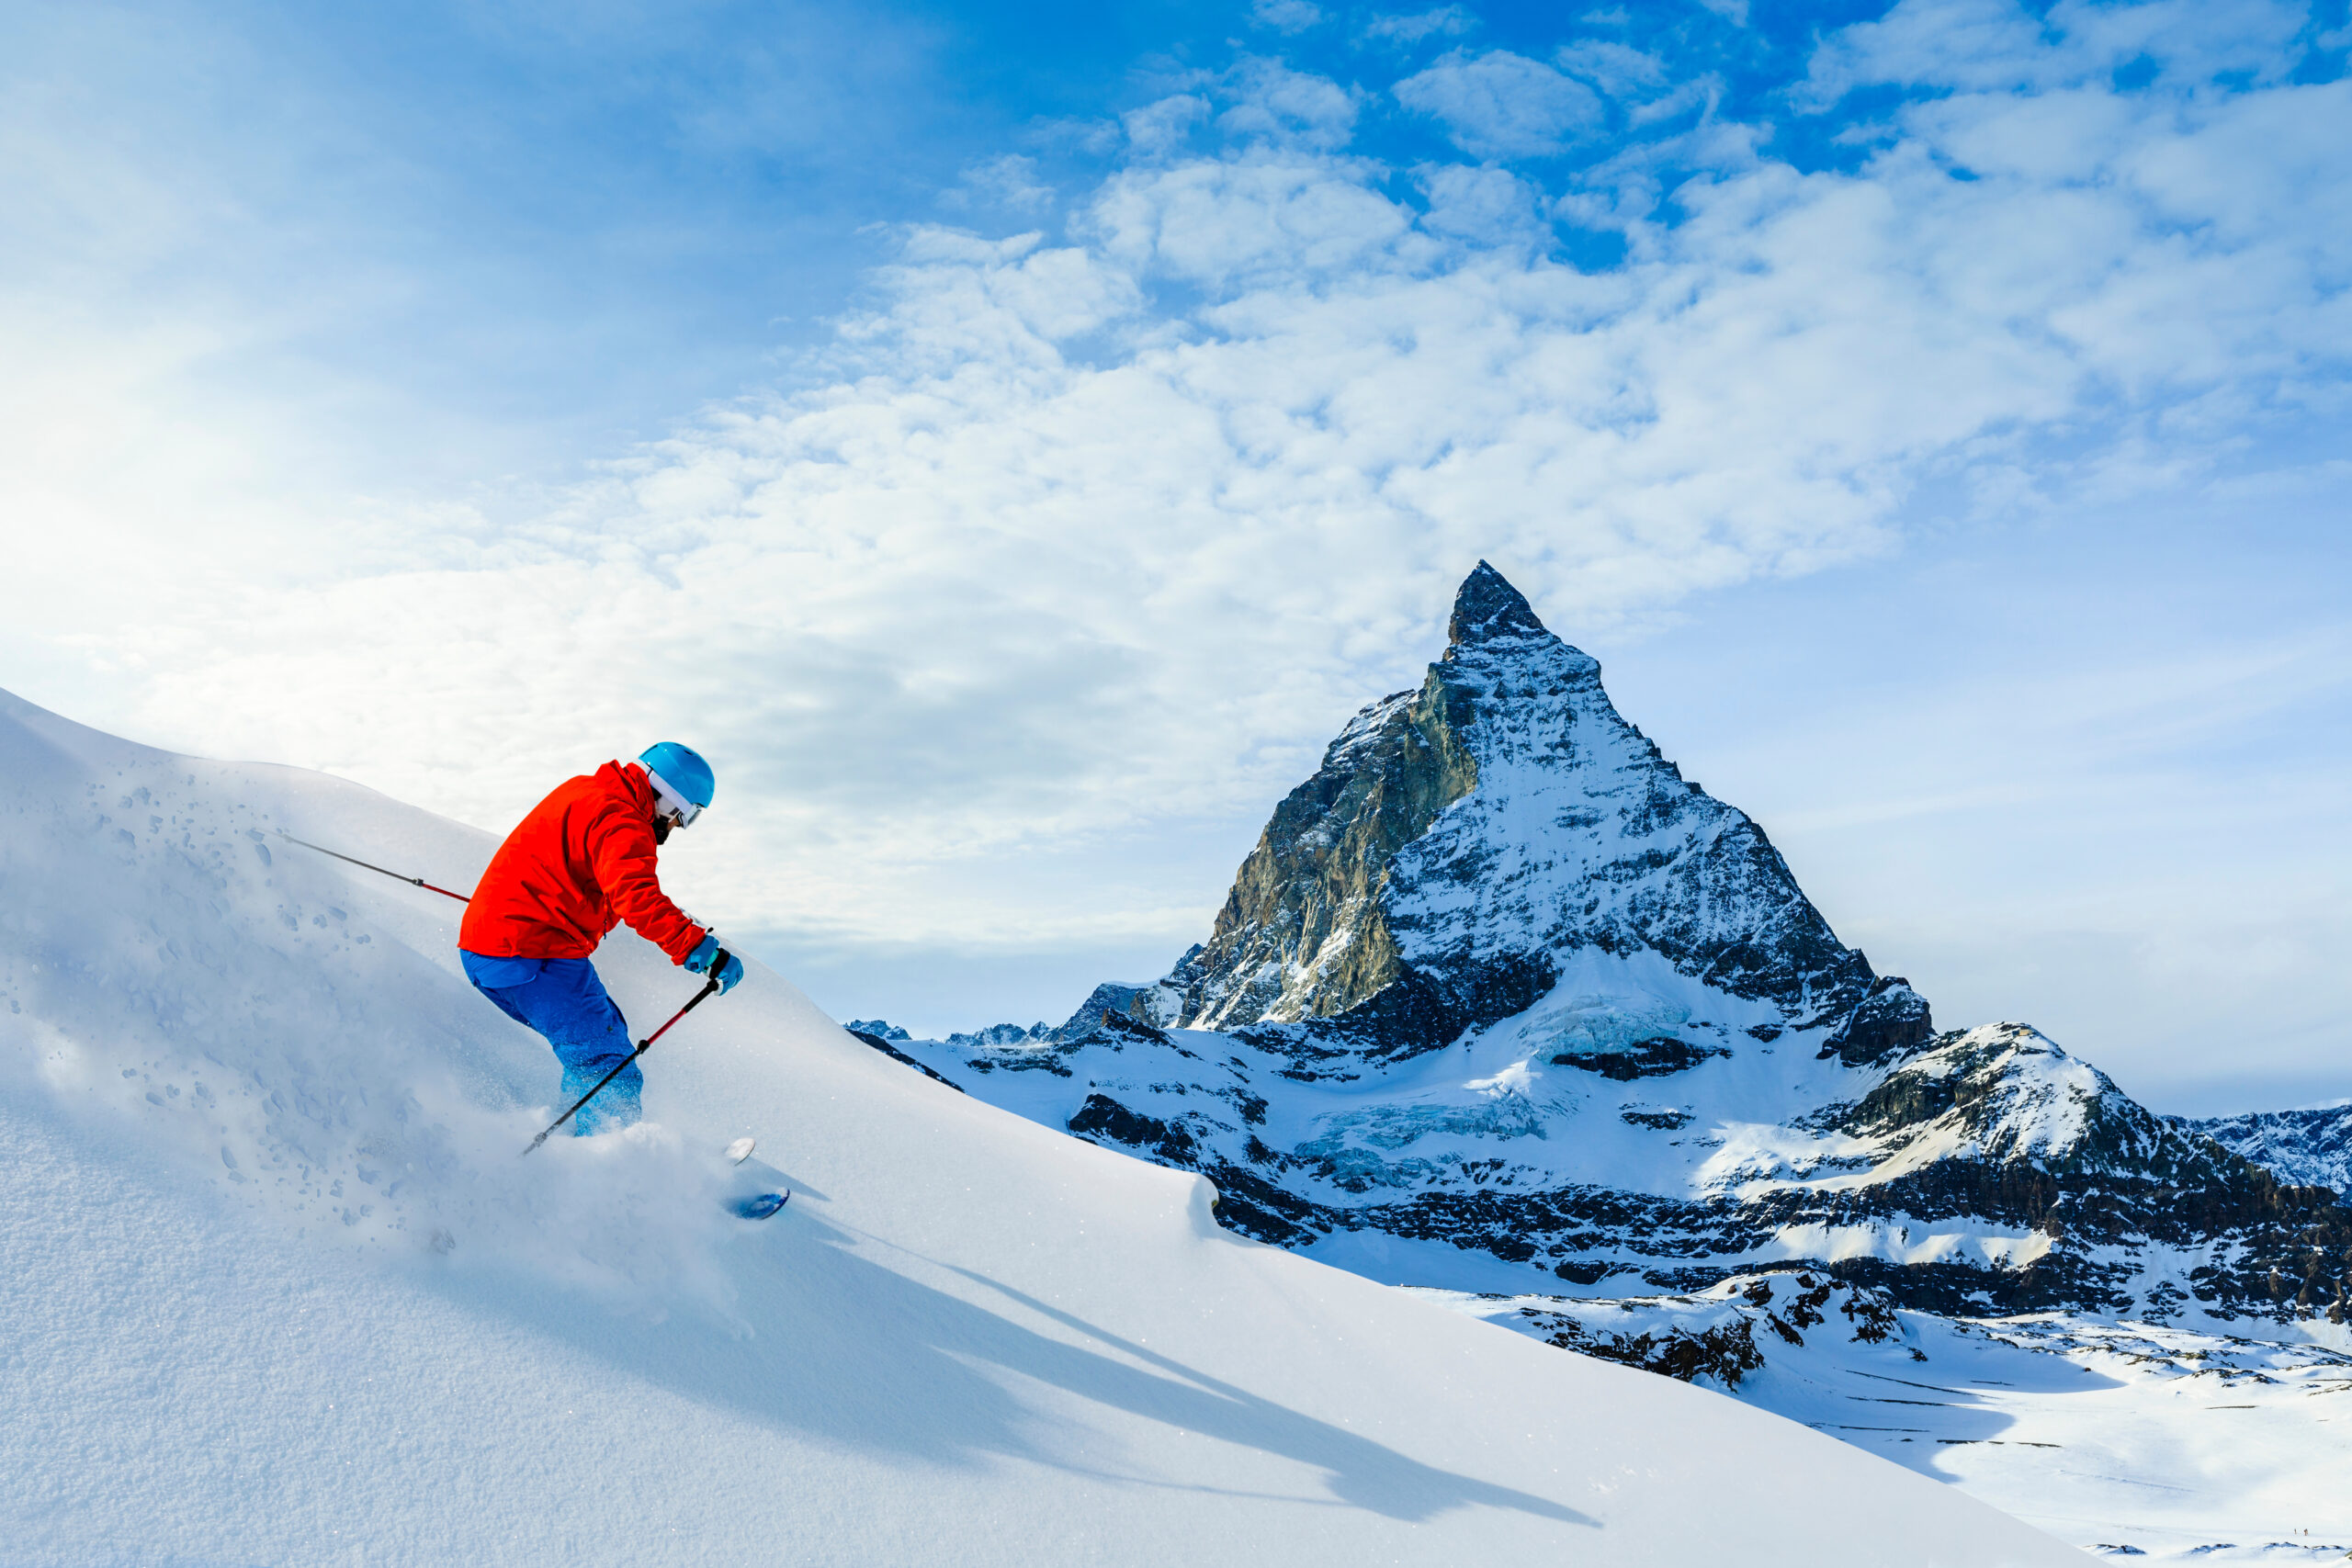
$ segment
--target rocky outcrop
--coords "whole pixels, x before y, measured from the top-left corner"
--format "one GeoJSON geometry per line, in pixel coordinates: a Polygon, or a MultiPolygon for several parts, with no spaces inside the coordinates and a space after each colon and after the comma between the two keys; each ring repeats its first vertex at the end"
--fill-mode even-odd
{"type": "Polygon", "coordinates": [[[1620,1081],[1665,1076],[1686,1071],[1713,1057],[1731,1055],[1725,1047],[1694,1044],[1673,1036],[1638,1040],[1620,1049],[1557,1052],[1548,1059],[1553,1065],[1575,1067],[1620,1081]]]}
{"type": "Polygon", "coordinates": [[[1381,901],[1394,856],[1427,830],[1441,811],[1476,785],[1476,771],[1426,687],[1422,693],[1394,695],[1361,712],[1331,744],[1317,773],[1282,801],[1237,876],[1206,944],[1180,964],[1170,978],[1180,985],[1179,1021],[1188,1027],[1215,1028],[1341,1015],[1398,984],[1405,971],[1381,901]]]}
{"type": "Polygon", "coordinates": [[[1821,1048],[1823,1056],[1836,1055],[1850,1066],[1865,1066],[1879,1063],[1930,1040],[1935,1034],[1929,1005],[1900,976],[1881,976],[1873,981],[1866,997],[1821,1048]]]}
{"type": "Polygon", "coordinates": [[[1805,1346],[1808,1336],[1827,1336],[1862,1344],[1899,1343],[1903,1332],[1893,1300],[1883,1292],[1841,1280],[1822,1270],[1793,1269],[1729,1279],[1705,1292],[1690,1296],[1583,1302],[1555,1298],[1512,1304],[1508,1326],[1556,1346],[1690,1382],[1705,1378],[1730,1391],[1767,1364],[1766,1345],[1805,1346]]]}
{"type": "Polygon", "coordinates": [[[955,1081],[897,1046],[892,1041],[910,1038],[904,1030],[890,1030],[887,1023],[881,1026],[887,1032],[873,1032],[857,1025],[869,1021],[857,1021],[844,1029],[855,1039],[888,1056],[960,1093],[965,1091],[955,1081]]]}
{"type": "MultiPolygon", "coordinates": [[[[1157,1028],[1173,1021],[1179,994],[1164,981],[1139,985],[1113,982],[1099,984],[1066,1022],[1042,1036],[1057,1043],[1069,1043],[1093,1037],[1104,1029],[1108,1019],[1125,1018],[1157,1028]]],[[[1179,964],[1190,963],[1201,950],[1196,945],[1179,964]]]]}

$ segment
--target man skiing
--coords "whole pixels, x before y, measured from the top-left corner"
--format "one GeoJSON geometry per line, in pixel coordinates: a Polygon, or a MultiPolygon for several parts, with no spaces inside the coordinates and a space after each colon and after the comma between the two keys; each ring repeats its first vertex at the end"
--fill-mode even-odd
{"type": "MultiPolygon", "coordinates": [[[[716,934],[686,916],[662,892],[656,873],[656,852],[673,831],[691,825],[714,796],[713,773],[698,753],[675,742],[662,742],[628,764],[616,761],[559,785],[510,833],[492,860],[468,906],[459,931],[460,962],[472,983],[506,1014],[545,1036],[563,1067],[563,1104],[583,1096],[631,1053],[627,1025],[589,960],[598,942],[622,920],[694,974],[707,974],[722,951],[716,934]]],[[[571,1119],[575,1136],[616,1130],[639,1121],[642,1073],[633,1063],[571,1119]]],[[[714,976],[722,994],[742,979],[741,961],[727,954],[714,976]]]]}

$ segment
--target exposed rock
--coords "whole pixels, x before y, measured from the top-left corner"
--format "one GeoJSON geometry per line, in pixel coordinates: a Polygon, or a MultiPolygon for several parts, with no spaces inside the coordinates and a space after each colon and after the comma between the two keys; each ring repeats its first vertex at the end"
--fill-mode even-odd
{"type": "Polygon", "coordinates": [[[1161,1163],[1195,1169],[1196,1145],[1182,1124],[1165,1122],[1136,1113],[1105,1094],[1090,1094],[1080,1110],[1068,1120],[1067,1126],[1071,1133],[1134,1149],[1151,1151],[1161,1163]]]}
{"type": "Polygon", "coordinates": [[[948,1037],[950,1043],[971,1048],[993,1048],[1018,1047],[1057,1043],[1057,1032],[1042,1021],[1026,1026],[1009,1024],[992,1025],[975,1032],[953,1034],[948,1037]]]}
{"type": "Polygon", "coordinates": [[[1635,1042],[1621,1049],[1606,1051],[1574,1051],[1558,1053],[1548,1058],[1553,1065],[1571,1066],[1620,1081],[1668,1075],[1687,1070],[1710,1058],[1730,1055],[1724,1047],[1696,1045],[1674,1037],[1655,1037],[1635,1042]]]}
{"type": "MultiPolygon", "coordinates": [[[[1106,1027],[1106,1018],[1125,1018],[1154,1028],[1173,1022],[1181,993],[1164,981],[1139,985],[1107,982],[1099,985],[1064,1024],[1050,1033],[1056,1043],[1069,1043],[1093,1036],[1106,1027]]],[[[1179,964],[1188,963],[1201,951],[1196,945],[1179,964]]]]}
{"type": "Polygon", "coordinates": [[[1440,810],[1470,791],[1476,769],[1425,691],[1389,697],[1360,713],[1332,743],[1318,772],[1283,801],[1240,870],[1204,948],[1178,965],[1183,989],[1179,1020],[1188,1027],[1215,1028],[1342,1014],[1399,981],[1403,970],[1380,898],[1395,853],[1425,832],[1440,810]]]}
{"type": "Polygon", "coordinates": [[[1802,1348],[1808,1333],[1825,1329],[1860,1343],[1881,1343],[1901,1338],[1901,1327],[1893,1301],[1882,1292],[1844,1283],[1821,1271],[1799,1269],[1734,1277],[1702,1293],[1677,1297],[1599,1300],[1532,1299],[1514,1312],[1518,1330],[1555,1345],[1688,1382],[1709,1378],[1729,1390],[1767,1363],[1758,1337],[1802,1348]]]}
{"type": "Polygon", "coordinates": [[[1822,1047],[1823,1056],[1835,1055],[1851,1066],[1867,1066],[1929,1041],[1935,1034],[1928,1003],[1898,976],[1882,976],[1874,980],[1866,998],[1822,1047]]]}

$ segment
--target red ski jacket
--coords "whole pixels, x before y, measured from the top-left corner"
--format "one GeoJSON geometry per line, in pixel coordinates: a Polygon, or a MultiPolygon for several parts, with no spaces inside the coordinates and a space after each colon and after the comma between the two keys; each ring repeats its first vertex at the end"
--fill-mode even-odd
{"type": "Polygon", "coordinates": [[[586,958],[621,919],[681,964],[707,933],[662,894],[656,874],[656,845],[652,831],[655,797],[641,765],[614,762],[558,786],[511,832],[493,857],[469,903],[459,931],[459,947],[485,957],[586,958]]]}

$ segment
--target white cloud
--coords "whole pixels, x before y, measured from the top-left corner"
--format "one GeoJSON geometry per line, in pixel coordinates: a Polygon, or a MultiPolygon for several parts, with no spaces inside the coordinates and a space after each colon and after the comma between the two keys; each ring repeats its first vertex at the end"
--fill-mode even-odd
{"type": "Polygon", "coordinates": [[[943,204],[957,209],[991,207],[1020,213],[1037,213],[1051,209],[1058,198],[1053,187],[1038,180],[1036,160],[1018,154],[1006,154],[966,168],[956,185],[943,196],[943,204]]]}
{"type": "Polygon", "coordinates": [[[2151,0],[2136,5],[2099,5],[2063,0],[2040,17],[2013,0],[1902,0],[1883,18],[1843,29],[1825,41],[1809,65],[1811,101],[1824,106],[1860,85],[1896,83],[1977,91],[2042,90],[2082,85],[2142,59],[2176,74],[2203,79],[2235,73],[2264,82],[2278,80],[2290,57],[2287,47],[2304,25],[2304,10],[2272,0],[2151,0]]]}
{"type": "Polygon", "coordinates": [[[1238,140],[1255,140],[1326,150],[1343,148],[1351,139],[1357,112],[1356,95],[1327,78],[1294,71],[1272,61],[1249,60],[1227,74],[1226,89],[1235,101],[1218,119],[1220,128],[1238,140]]]}
{"type": "Polygon", "coordinates": [[[1657,56],[1610,40],[1582,39],[1561,48],[1554,57],[1562,69],[1582,77],[1612,97],[1645,99],[1664,91],[1668,83],[1665,62],[1657,56]]]}
{"type": "Polygon", "coordinates": [[[1120,118],[1133,154],[1141,157],[1165,156],[1180,150],[1191,134],[1193,127],[1209,116],[1211,106],[1207,99],[1195,94],[1174,94],[1127,112],[1120,118]]]}
{"type": "Polygon", "coordinates": [[[1204,159],[1168,167],[1124,171],[1104,184],[1080,221],[1108,262],[1139,274],[1148,272],[1227,292],[1261,278],[1277,287],[1304,275],[1326,278],[1358,269],[1380,274],[1432,253],[1416,239],[1412,214],[1369,186],[1375,169],[1354,161],[1278,154],[1233,160],[1204,159]]]}
{"type": "Polygon", "coordinates": [[[1541,189],[1501,168],[1443,164],[1426,166],[1416,173],[1428,204],[1420,222],[1430,232],[1500,248],[1513,243],[1544,245],[1549,238],[1540,215],[1541,189]]]}
{"type": "Polygon", "coordinates": [[[1363,30],[1368,38],[1397,44],[1413,45],[1433,37],[1453,37],[1467,33],[1476,24],[1476,18],[1460,5],[1450,5],[1418,13],[1379,15],[1369,20],[1363,30]]]}
{"type": "Polygon", "coordinates": [[[1302,32],[1322,21],[1324,15],[1320,8],[1307,0],[1254,0],[1251,14],[1254,23],[1285,34],[1295,34],[1302,32]]]}
{"type": "MultiPolygon", "coordinates": [[[[695,908],[849,938],[1019,947],[1101,931],[1181,943],[1208,911],[1066,859],[1072,845],[1143,849],[1202,821],[1261,814],[1358,702],[1416,679],[1462,571],[1492,558],[1567,636],[1657,613],[1696,592],[1883,550],[1921,486],[1970,487],[2019,506],[2209,466],[2267,411],[2340,387],[2352,343],[2341,280],[2352,273],[2352,100],[2343,84],[2157,98],[2085,80],[2038,93],[1962,90],[1906,108],[1861,169],[1809,175],[1758,156],[1756,128],[1715,125],[1584,175],[1584,217],[1627,234],[1625,266],[1588,275],[1552,255],[1524,174],[1460,163],[1414,170],[1426,211],[1343,144],[1355,100],[1340,85],[1260,62],[1129,115],[1130,160],[1077,199],[1068,230],[1001,238],[915,227],[793,389],[718,407],[499,529],[465,508],[380,508],[267,584],[243,570],[249,537],[217,512],[185,539],[153,538],[159,588],[90,615],[74,650],[126,672],[140,699],[118,722],[192,748],[328,765],[486,824],[511,820],[560,772],[666,735],[702,745],[721,769],[720,808],[676,873],[695,908]],[[1240,148],[1185,150],[1216,116],[1240,148]],[[1668,159],[1704,171],[1665,189],[1668,159]],[[1050,897],[1033,878],[1061,853],[1050,897]]],[[[1552,146],[1599,110],[1589,89],[1533,61],[1487,53],[1399,85],[1472,148],[1552,146]]],[[[1853,71],[1894,69],[1884,36],[1830,42],[1853,71]]],[[[1987,81],[2041,80],[2046,62],[1993,66],[1984,41],[1965,67],[1987,81]]],[[[2067,38],[1994,30],[2012,53],[2075,50],[2067,38]]],[[[1587,54],[1643,91],[1636,61],[1587,54]]],[[[1027,166],[999,162],[991,177],[1026,190],[1027,166]]],[[[68,570],[68,535],[42,568],[68,570]]]]}
{"type": "Polygon", "coordinates": [[[1602,115],[1599,99],[1590,88],[1544,63],[1498,49],[1474,57],[1458,52],[1396,84],[1393,93],[1404,107],[1441,120],[1457,146],[1477,157],[1538,156],[1555,152],[1599,128],[1602,115]]]}

